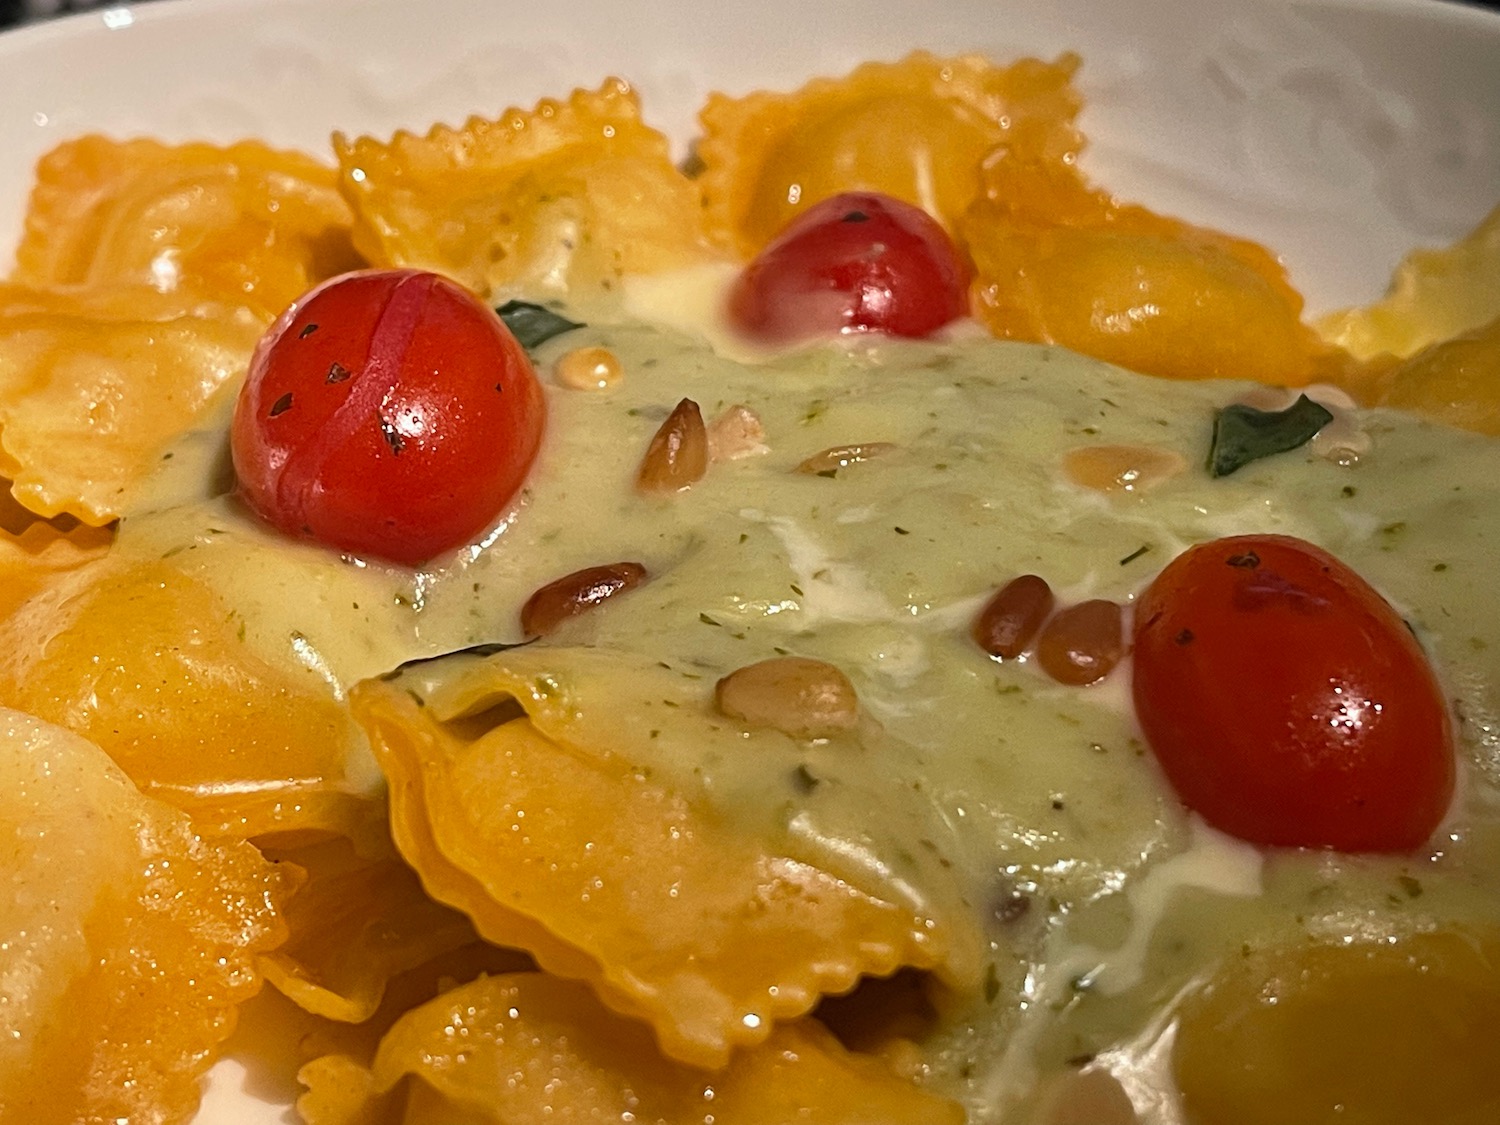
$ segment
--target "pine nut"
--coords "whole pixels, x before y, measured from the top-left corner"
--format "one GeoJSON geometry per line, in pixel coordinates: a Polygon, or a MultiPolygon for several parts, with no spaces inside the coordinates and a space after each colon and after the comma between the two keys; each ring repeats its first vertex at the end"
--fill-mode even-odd
{"type": "Polygon", "coordinates": [[[1176,452],[1148,446],[1122,445],[1097,445],[1074,448],[1064,455],[1063,464],[1064,472],[1075,484],[1100,492],[1138,492],[1152,487],[1181,473],[1187,466],[1185,459],[1176,452]]]}
{"type": "Polygon", "coordinates": [[[623,379],[623,369],[617,356],[609,349],[597,346],[589,346],[570,350],[558,358],[554,365],[554,376],[559,384],[576,390],[601,391],[611,388],[623,379]]]}
{"type": "Polygon", "coordinates": [[[751,725],[776,729],[797,738],[825,738],[853,728],[858,721],[858,704],[853,686],[841,670],[823,661],[787,655],[742,667],[719,681],[714,692],[719,711],[751,725]]]}
{"type": "Polygon", "coordinates": [[[708,458],[706,432],[701,412],[697,403],[684,397],[653,436],[642,461],[637,476],[637,488],[643,492],[653,494],[667,494],[683,491],[702,478],[706,471],[708,458]]]}
{"type": "Polygon", "coordinates": [[[595,608],[611,597],[640,585],[647,577],[646,567],[636,562],[622,562],[613,564],[590,567],[574,572],[541,587],[532,594],[521,609],[521,631],[528,637],[537,637],[549,634],[565,621],[595,608]]]}
{"type": "Polygon", "coordinates": [[[971,634],[980,647],[993,656],[1003,659],[1015,659],[1027,649],[1053,608],[1055,600],[1053,593],[1046,581],[1038,576],[1027,574],[1015,578],[995,593],[981,610],[972,627],[971,634]]]}
{"type": "Polygon", "coordinates": [[[716,463],[768,453],[769,449],[765,442],[766,434],[760,417],[747,406],[737,404],[728,408],[712,420],[707,427],[709,460],[716,463]]]}
{"type": "Polygon", "coordinates": [[[1108,675],[1123,657],[1125,650],[1122,607],[1112,601],[1096,599],[1070,606],[1056,613],[1042,629],[1036,648],[1038,662],[1051,677],[1061,683],[1078,686],[1094,683],[1108,675]]]}

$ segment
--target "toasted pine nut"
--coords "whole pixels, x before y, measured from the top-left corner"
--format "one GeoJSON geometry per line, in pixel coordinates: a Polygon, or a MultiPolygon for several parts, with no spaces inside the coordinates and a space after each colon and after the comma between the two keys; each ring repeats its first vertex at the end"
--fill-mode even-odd
{"type": "Polygon", "coordinates": [[[769,449],[765,442],[766,434],[760,417],[747,406],[737,404],[726,409],[707,425],[709,460],[714,463],[767,453],[769,449]]]}
{"type": "Polygon", "coordinates": [[[812,455],[799,464],[796,471],[808,474],[832,474],[853,464],[870,460],[894,450],[896,445],[886,442],[867,442],[830,447],[812,455]]]}
{"type": "Polygon", "coordinates": [[[522,632],[529,637],[543,636],[552,632],[564,621],[596,607],[612,596],[640,585],[647,577],[646,567],[636,562],[622,562],[613,564],[591,567],[574,572],[541,587],[532,594],[522,608],[520,616],[522,632]]]}
{"type": "Polygon", "coordinates": [[[1065,684],[1081,686],[1103,679],[1119,662],[1125,651],[1122,607],[1114,602],[1097,598],[1070,606],[1056,613],[1043,627],[1036,646],[1038,662],[1053,679],[1065,684]]]}
{"type": "Polygon", "coordinates": [[[636,486],[645,493],[665,494],[683,491],[702,478],[706,471],[708,458],[706,432],[701,412],[697,403],[684,397],[677,405],[653,437],[639,467],[636,486]]]}
{"type": "Polygon", "coordinates": [[[740,668],[717,682],[715,700],[721,712],[754,726],[769,727],[798,738],[824,738],[855,727],[858,717],[858,702],[853,686],[841,670],[829,663],[809,658],[790,656],[766,660],[740,668]]]}
{"type": "Polygon", "coordinates": [[[1174,451],[1147,446],[1125,445],[1094,445],[1075,448],[1064,454],[1063,470],[1073,483],[1101,492],[1138,492],[1152,487],[1182,472],[1187,466],[1185,459],[1174,451]]]}
{"type": "Polygon", "coordinates": [[[623,369],[617,356],[609,349],[597,346],[588,346],[570,350],[558,358],[554,365],[554,376],[561,385],[578,390],[602,391],[614,386],[623,379],[623,369]]]}
{"type": "Polygon", "coordinates": [[[971,634],[980,647],[993,656],[1010,659],[1020,656],[1028,647],[1052,609],[1056,598],[1044,578],[1029,574],[1014,578],[991,597],[973,623],[971,634]]]}

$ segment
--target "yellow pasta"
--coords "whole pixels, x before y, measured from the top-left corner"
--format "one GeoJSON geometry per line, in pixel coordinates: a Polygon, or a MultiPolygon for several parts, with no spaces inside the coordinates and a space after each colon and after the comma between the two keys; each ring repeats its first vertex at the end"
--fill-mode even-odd
{"type": "MultiPolygon", "coordinates": [[[[1458,825],[1428,893],[1393,857],[1337,866],[1286,854],[1273,863],[1195,827],[1156,777],[1123,704],[1044,683],[1030,659],[992,661],[963,635],[962,618],[1002,565],[1054,565],[1071,589],[1127,601],[1155,551],[1266,508],[1258,485],[1207,496],[1180,416],[1217,406],[1214,387],[1176,387],[1049,350],[954,340],[794,353],[753,369],[610,314],[575,337],[616,374],[588,396],[556,384],[539,468],[491,538],[415,572],[279,539],[238,503],[200,430],[220,425],[264,327],[311,285],[360,264],[440,270],[488,298],[555,299],[587,310],[642,275],[682,273],[690,287],[756,250],[808,205],[842,190],[882,191],[922,206],[952,232],[973,269],[972,316],[1002,340],[1053,344],[1168,380],[1339,381],[1361,401],[1500,436],[1499,212],[1452,250],[1412,255],[1385,302],[1305,325],[1301,297],[1270,249],[1118,200],[1079,173],[1077,56],[1012,63],[920,53],[781,94],[711,95],[687,171],[623,80],[422,134],[332,139],[337,167],[250,141],[227,146],[79,138],[42,160],[13,277],[0,285],[0,467],[13,495],[0,513],[0,828],[15,842],[0,887],[0,1119],[187,1122],[201,1075],[263,977],[292,1002],[268,1018],[300,1063],[307,1125],[522,1125],[608,1118],[734,1124],[963,1122],[967,1107],[1038,1125],[1134,1119],[1107,1057],[1152,1058],[1191,1122],[1303,1121],[1367,1057],[1389,1078],[1371,1125],[1402,1125],[1451,1102],[1453,1125],[1488,1125],[1500,1106],[1485,1047],[1500,1034],[1495,901],[1465,883],[1495,854],[1487,823],[1458,825]],[[688,490],[645,499],[630,487],[634,442],[689,391],[741,430],[747,456],[712,458],[688,490]],[[572,587],[565,624],[539,643],[413,662],[479,640],[518,641],[516,612],[537,575],[603,564],[640,544],[640,590],[572,587]],[[753,707],[728,706],[712,682],[801,650],[837,675],[838,724],[799,726],[788,698],[750,679],[753,707]],[[1077,466],[1108,451],[1148,452],[1171,467],[1147,496],[1124,468],[1079,501],[1077,466]],[[175,454],[202,488],[151,491],[175,454]],[[1342,945],[1311,933],[1352,918],[1363,928],[1342,945]],[[389,793],[362,772],[372,747],[389,793]],[[1403,1070],[1439,1074],[1435,1095],[1403,1070]]],[[[1428,589],[1473,560],[1439,522],[1497,511],[1479,488],[1410,517],[1431,532],[1417,590],[1414,628],[1451,628],[1434,646],[1481,724],[1493,708],[1484,619],[1457,641],[1462,601],[1428,589]]],[[[1291,498],[1265,520],[1327,531],[1380,523],[1379,567],[1407,526],[1364,497],[1338,514],[1291,498]]],[[[1396,466],[1428,473],[1438,430],[1398,415],[1374,441],[1396,466]]],[[[1321,485],[1359,462],[1360,412],[1347,410],[1349,448],[1306,472],[1321,485]]],[[[1481,797],[1494,772],[1467,731],[1459,755],[1481,797]]],[[[1485,466],[1481,437],[1444,431],[1454,464],[1485,466]]]]}
{"type": "Polygon", "coordinates": [[[1421,414],[1452,426],[1500,437],[1500,316],[1488,324],[1423,348],[1404,361],[1385,370],[1370,383],[1374,388],[1369,397],[1376,403],[1421,414]]]}
{"type": "Polygon", "coordinates": [[[763,1043],[775,1022],[808,1013],[823,993],[846,991],[864,974],[883,975],[905,964],[925,968],[944,964],[952,954],[944,927],[805,862],[777,854],[731,828],[687,796],[645,776],[607,748],[564,745],[567,703],[491,725],[462,718],[526,695],[525,677],[501,666],[459,683],[420,707],[403,685],[372,682],[357,687],[353,702],[390,780],[393,831],[399,847],[435,897],[465,910],[488,940],[527,949],[549,971],[589,981],[613,1009],[651,1022],[668,1056],[701,1066],[724,1066],[735,1048],[763,1043]]]}
{"type": "Polygon", "coordinates": [[[1353,940],[1250,952],[1232,958],[1184,1003],[1173,1058],[1189,1121],[1231,1120],[1251,1125],[1329,1119],[1330,1112],[1373,1125],[1407,1125],[1419,1121],[1479,1125],[1500,1115],[1500,1072],[1492,1065],[1500,1024],[1500,933],[1450,931],[1415,934],[1393,941],[1353,940]]]}
{"type": "Polygon", "coordinates": [[[12,521],[0,517],[0,595],[0,618],[7,616],[25,601],[39,593],[60,576],[102,556],[111,541],[110,533],[101,529],[79,528],[64,530],[51,523],[40,521],[4,496],[0,496],[0,508],[8,509],[4,515],[19,517],[12,521]]]}
{"type": "Polygon", "coordinates": [[[1366,307],[1341,310],[1319,319],[1318,328],[1325,338],[1363,361],[1388,354],[1404,359],[1433,344],[1477,330],[1500,315],[1500,207],[1495,208],[1471,233],[1448,248],[1413,250],[1396,269],[1384,298],[1366,307]]]}
{"type": "Polygon", "coordinates": [[[612,78],[594,92],[579,90],[565,101],[545,99],[530,111],[512,109],[494,120],[471,118],[461,130],[439,125],[422,137],[400,132],[387,144],[372,138],[334,137],[344,189],[356,213],[355,243],[373,264],[427,268],[442,272],[491,297],[569,295],[575,299],[612,288],[627,274],[651,273],[701,262],[711,257],[702,238],[698,191],[671,162],[667,137],[642,123],[638,98],[628,84],[612,78]]]}
{"type": "Polygon", "coordinates": [[[1301,322],[1302,301],[1274,256],[1258,244],[1155,214],[1143,207],[1119,204],[1109,193],[1088,186],[1069,155],[1014,146],[999,150],[985,163],[982,195],[965,214],[959,231],[975,262],[974,313],[997,337],[1056,344],[1145,373],[1179,379],[1237,378],[1287,386],[1302,385],[1331,373],[1317,335],[1301,322]]]}
{"type": "Polygon", "coordinates": [[[246,309],[141,287],[58,291],[36,290],[0,283],[0,474],[12,479],[12,493],[26,508],[47,517],[65,514],[99,527],[130,511],[143,481],[156,467],[165,447],[199,419],[221,389],[235,385],[264,326],[264,319],[246,309]]]}
{"type": "Polygon", "coordinates": [[[884,1125],[956,1125],[964,1119],[959,1107],[883,1072],[878,1063],[849,1055],[825,1030],[807,1020],[781,1027],[760,1047],[739,1053],[725,1070],[705,1073],[660,1057],[645,1026],[612,1014],[583,986],[535,973],[484,978],[446,994],[404,1016],[383,1041],[370,1071],[337,1056],[317,1060],[303,1069],[302,1079],[310,1088],[298,1106],[309,1125],[373,1125],[378,1122],[514,1125],[630,1119],[677,1125],[702,1122],[707,1114],[722,1125],[773,1125],[793,1121],[832,1125],[877,1121],[884,1125]]]}
{"type": "Polygon", "coordinates": [[[0,473],[12,478],[15,498],[44,517],[65,513],[97,526],[126,513],[166,445],[197,421],[218,391],[241,377],[254,344],[267,323],[314,282],[359,265],[348,240],[349,214],[329,167],[301,154],[276,151],[254,141],[221,148],[204,144],[168,145],[149,140],[119,142],[92,135],[62,144],[41,161],[12,282],[0,285],[0,473]]]}
{"type": "Polygon", "coordinates": [[[946,58],[919,52],[898,63],[868,62],[841,79],[816,79],[793,93],[756,92],[743,97],[711,94],[701,113],[704,134],[697,147],[705,204],[715,239],[747,258],[804,208],[842,190],[875,190],[917,204],[951,228],[978,193],[981,162],[999,146],[1016,145],[1060,157],[1077,146],[1072,121],[1082,103],[1071,81],[1080,60],[1065,54],[1052,64],[1029,58],[1002,68],[979,56],[946,58]]]}
{"type": "Polygon", "coordinates": [[[265,323],[316,281],[359,265],[348,239],[350,216],[330,167],[303,154],[276,150],[253,140],[225,147],[202,144],[168,145],[148,138],[122,142],[88,135],[58,146],[40,162],[22,240],[16,251],[16,282],[41,289],[126,290],[147,289],[248,308],[265,323]]]}
{"type": "Polygon", "coordinates": [[[277,906],[288,887],[286,874],[273,869],[250,844],[201,838],[185,815],[140,794],[101,750],[74,734],[15,711],[0,709],[0,838],[6,841],[7,877],[0,881],[0,949],[4,954],[4,1003],[0,1005],[0,1107],[6,1120],[41,1125],[78,1121],[182,1121],[197,1106],[199,1078],[234,1025],[235,1009],[260,986],[253,959],[285,936],[277,906]]]}
{"type": "Polygon", "coordinates": [[[206,830],[245,836],[315,831],[364,836],[383,809],[349,785],[345,768],[356,737],[346,712],[331,696],[327,684],[310,671],[268,665],[245,646],[235,612],[213,592],[166,563],[125,565],[106,559],[68,572],[0,624],[0,703],[31,712],[97,741],[146,793],[186,811],[206,830]]]}
{"type": "Polygon", "coordinates": [[[478,940],[466,917],[427,898],[413,872],[394,855],[360,856],[347,839],[336,839],[293,850],[274,850],[269,853],[306,871],[308,878],[286,905],[287,942],[261,960],[266,977],[278,990],[309,1012],[346,1023],[361,1023],[374,1017],[391,979],[478,940]]]}

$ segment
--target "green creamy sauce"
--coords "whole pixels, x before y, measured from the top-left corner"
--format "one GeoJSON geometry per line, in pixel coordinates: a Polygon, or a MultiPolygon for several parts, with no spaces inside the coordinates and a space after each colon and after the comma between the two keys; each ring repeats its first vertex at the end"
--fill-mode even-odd
{"type": "MultiPolygon", "coordinates": [[[[1146,379],[1057,349],[984,340],[815,348],[761,366],[736,364],[689,337],[635,323],[573,331],[538,350],[539,372],[568,349],[596,343],[617,353],[626,377],[605,393],[549,387],[548,437],[522,499],[489,545],[426,575],[355,563],[259,529],[223,494],[223,429],[210,427],[173,450],[146,511],[123,522],[118,549],[173,560],[219,590],[249,624],[247,640],[273,660],[299,663],[340,690],[404,661],[487,642],[519,642],[518,609],[536,587],[580,568],[629,560],[645,564],[650,581],[507,658],[535,677],[534,707],[557,707],[578,744],[610,748],[792,856],[809,860],[939,920],[961,938],[943,1021],[929,1045],[936,1086],[968,1102],[978,1119],[1044,1072],[1112,1048],[1139,1067],[1161,1006],[1226,953],[1311,933],[1391,932],[1461,921],[1500,923],[1500,813],[1500,601],[1491,594],[1500,520],[1500,443],[1386,411],[1361,417],[1373,443],[1352,467],[1293,450],[1214,481],[1204,467],[1215,409],[1237,399],[1244,386],[1146,379]],[[1022,572],[1040,573],[1066,602],[1097,596],[1127,602],[1187,543],[1249,531],[1297,534],[1330,549],[1385,592],[1429,647],[1458,706],[1463,781],[1454,814],[1429,855],[1389,858],[1257,852],[1195,828],[1163,785],[1129,710],[1128,664],[1094,688],[1059,687],[1029,661],[992,661],[967,636],[972,617],[994,587],[1022,572]],[[862,721],[853,734],[813,744],[741,726],[714,710],[714,682],[738,667],[785,652],[836,663],[856,685],[862,721]],[[664,499],[639,495],[632,482],[649,438],[681,397],[697,400],[706,418],[741,403],[761,417],[768,452],[712,466],[692,489],[664,499]],[[1061,469],[1067,451],[1094,444],[1146,445],[1181,454],[1188,469],[1145,492],[1104,494],[1072,484],[1061,469]],[[823,477],[794,471],[805,458],[835,445],[891,442],[890,452],[823,477]]],[[[452,669],[435,662],[413,674],[437,686],[452,669]]]]}

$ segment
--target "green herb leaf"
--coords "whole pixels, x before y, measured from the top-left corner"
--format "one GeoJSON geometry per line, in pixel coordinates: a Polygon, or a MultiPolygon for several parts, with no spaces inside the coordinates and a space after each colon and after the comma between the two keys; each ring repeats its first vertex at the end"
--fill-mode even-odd
{"type": "Polygon", "coordinates": [[[1326,408],[1303,394],[1290,407],[1278,412],[1263,411],[1239,403],[1226,407],[1216,414],[1209,464],[1211,475],[1216,478],[1229,475],[1252,461],[1295,449],[1306,443],[1334,417],[1326,408]]]}
{"type": "Polygon", "coordinates": [[[557,336],[582,327],[582,323],[574,322],[540,305],[517,300],[512,300],[497,308],[497,313],[521,345],[529,351],[557,336]]]}

